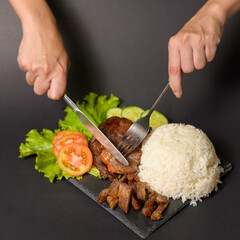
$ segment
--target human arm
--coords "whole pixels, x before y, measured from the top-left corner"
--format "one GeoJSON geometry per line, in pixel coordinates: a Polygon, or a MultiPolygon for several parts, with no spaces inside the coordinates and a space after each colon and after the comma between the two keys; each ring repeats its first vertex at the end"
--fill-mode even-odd
{"type": "Polygon", "coordinates": [[[58,30],[55,18],[45,0],[9,0],[9,1],[19,18],[22,24],[23,36],[19,47],[18,58],[17,58],[19,66],[26,74],[26,80],[28,84],[33,86],[34,92],[39,95],[42,95],[47,92],[49,98],[54,99],[60,99],[65,92],[67,80],[67,73],[70,66],[70,63],[68,55],[63,43],[62,38],[58,30]]]}
{"type": "Polygon", "coordinates": [[[182,89],[181,78],[184,73],[190,73],[196,70],[199,70],[204,68],[207,62],[210,62],[214,59],[217,47],[220,41],[225,23],[230,17],[240,10],[240,0],[208,0],[203,6],[183,27],[177,34],[170,38],[168,46],[169,59],[168,62],[169,82],[174,93],[179,99],[182,95],[182,89]]]}

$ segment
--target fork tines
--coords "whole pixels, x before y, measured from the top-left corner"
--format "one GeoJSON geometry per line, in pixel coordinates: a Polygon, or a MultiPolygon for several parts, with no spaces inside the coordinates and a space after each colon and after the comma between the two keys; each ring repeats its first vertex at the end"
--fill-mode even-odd
{"type": "Polygon", "coordinates": [[[134,136],[131,132],[130,134],[124,136],[119,143],[117,147],[119,150],[123,155],[125,157],[133,150],[138,146],[140,142],[139,143],[139,138],[134,136]]]}

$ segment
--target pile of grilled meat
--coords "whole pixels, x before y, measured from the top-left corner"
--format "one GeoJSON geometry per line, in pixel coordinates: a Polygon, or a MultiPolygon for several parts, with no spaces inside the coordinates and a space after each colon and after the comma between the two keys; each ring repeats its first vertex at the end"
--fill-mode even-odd
{"type": "Polygon", "coordinates": [[[120,180],[114,179],[111,184],[100,192],[97,202],[100,203],[107,201],[109,205],[112,210],[118,205],[125,213],[128,213],[130,204],[130,202],[135,210],[142,210],[143,215],[149,217],[153,220],[158,220],[163,217],[162,213],[168,205],[169,201],[167,197],[163,196],[152,190],[146,191],[146,183],[139,181],[139,177],[137,175],[130,173],[124,175],[120,180]]]}
{"type": "MultiPolygon", "coordinates": [[[[126,213],[128,213],[130,204],[137,210],[142,210],[142,213],[153,220],[158,220],[162,218],[162,213],[167,206],[169,202],[168,198],[159,194],[152,190],[147,188],[145,183],[140,181],[138,176],[135,174],[138,170],[138,166],[140,163],[141,153],[141,145],[126,157],[129,162],[129,166],[125,166],[120,163],[93,137],[90,142],[89,146],[93,154],[93,159],[95,167],[100,171],[100,175],[104,180],[108,178],[112,181],[108,188],[102,190],[99,195],[98,200],[99,203],[108,202],[111,209],[114,209],[117,205],[126,213]],[[118,180],[117,177],[120,175],[124,175],[118,180]]],[[[129,120],[124,118],[112,117],[98,127],[116,147],[131,125],[133,123],[129,120]]]]}

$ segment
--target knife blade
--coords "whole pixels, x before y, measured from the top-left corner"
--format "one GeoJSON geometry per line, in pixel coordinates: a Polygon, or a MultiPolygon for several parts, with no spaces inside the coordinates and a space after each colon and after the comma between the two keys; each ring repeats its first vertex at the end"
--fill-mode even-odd
{"type": "Polygon", "coordinates": [[[111,142],[102,132],[89,118],[85,115],[69,97],[65,94],[64,97],[65,102],[66,102],[69,106],[78,116],[80,120],[91,133],[105,148],[108,152],[109,152],[115,157],[117,161],[126,166],[130,165],[129,164],[129,162],[127,160],[120,152],[111,142]]]}

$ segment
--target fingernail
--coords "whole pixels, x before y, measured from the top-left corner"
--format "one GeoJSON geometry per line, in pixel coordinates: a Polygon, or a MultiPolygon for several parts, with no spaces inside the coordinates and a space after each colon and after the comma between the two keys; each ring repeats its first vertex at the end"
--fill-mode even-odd
{"type": "Polygon", "coordinates": [[[174,93],[177,98],[181,98],[182,94],[182,92],[178,91],[174,92],[174,93]]]}
{"type": "Polygon", "coordinates": [[[53,100],[57,99],[56,98],[56,93],[53,91],[49,91],[48,93],[48,97],[53,100]]]}

